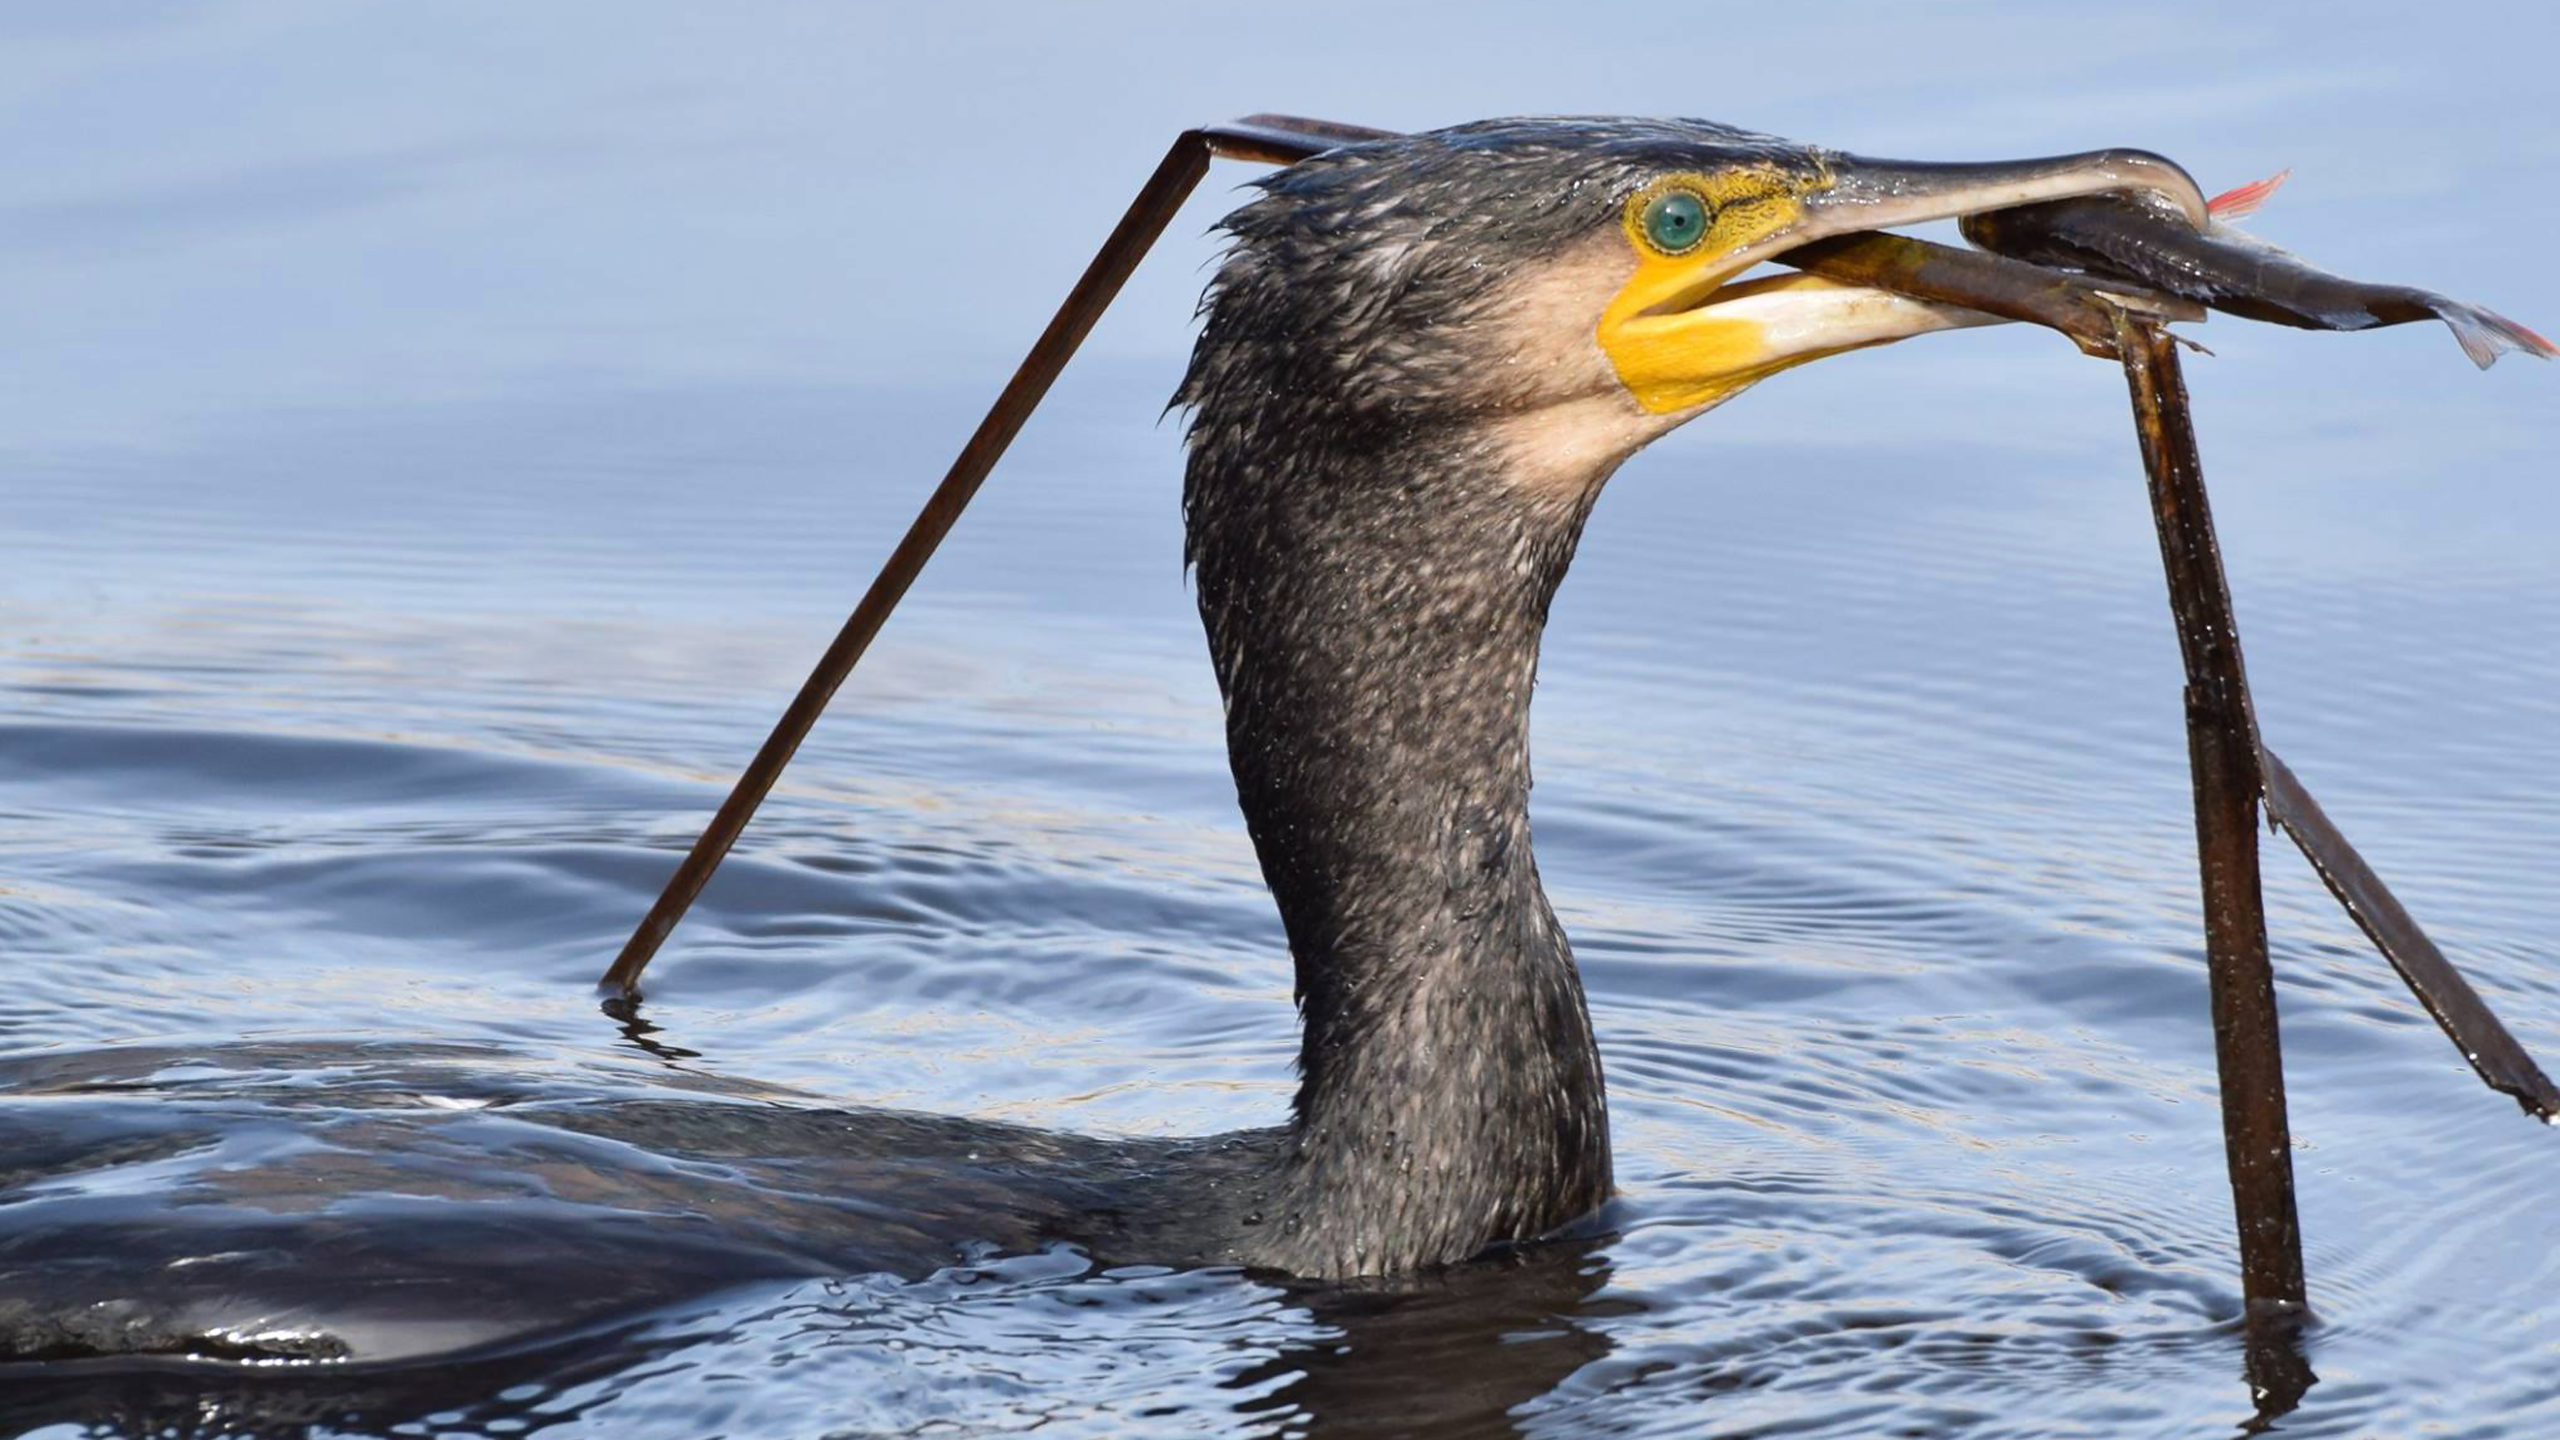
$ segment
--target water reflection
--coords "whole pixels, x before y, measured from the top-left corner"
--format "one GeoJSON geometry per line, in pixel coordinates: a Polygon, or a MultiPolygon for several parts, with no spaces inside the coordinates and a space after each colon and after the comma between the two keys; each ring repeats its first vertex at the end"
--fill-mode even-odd
{"type": "Polygon", "coordinates": [[[578,1343],[486,1359],[366,1373],[301,1373],[179,1366],[150,1369],[57,1365],[42,1373],[12,1376],[6,1397],[0,1399],[0,1422],[13,1434],[47,1434],[47,1426],[77,1427],[80,1434],[165,1436],[173,1440],[295,1440],[318,1432],[431,1433],[470,1436],[528,1435],[579,1421],[633,1369],[663,1362],[682,1342],[649,1340],[646,1326],[634,1325],[578,1343]]]}
{"type": "Polygon", "coordinates": [[[905,1284],[873,1279],[810,1285],[518,1352],[418,1367],[346,1370],[59,1367],[13,1378],[0,1417],[13,1434],[66,1422],[120,1435],[296,1437],[323,1430],[497,1437],[608,1425],[696,1435],[723,1425],[776,1434],[776,1421],[899,1432],[923,1422],[978,1428],[1033,1424],[1043,1433],[1112,1436],[1134,1423],[1277,1437],[1448,1436],[1593,1432],[1536,1404],[1559,1383],[1610,1348],[1591,1320],[1630,1308],[1590,1304],[1609,1276],[1597,1239],[1540,1246],[1409,1289],[1268,1288],[1215,1272],[1187,1275],[1148,1269],[1096,1272],[1066,1251],[992,1262],[905,1284]],[[731,1394],[750,1373],[757,1395],[731,1394]]]}
{"type": "MultiPolygon", "coordinates": [[[[1595,1236],[1531,1247],[1410,1286],[1369,1290],[1303,1287],[1299,1293],[1322,1335],[1279,1352],[1238,1378],[1239,1388],[1278,1382],[1241,1409],[1246,1413],[1281,1413],[1305,1420],[1291,1431],[1333,1440],[1368,1437],[1532,1434],[1547,1428],[1538,1403],[1569,1377],[1609,1352],[1612,1343],[1594,1321],[1631,1311],[1626,1303],[1593,1304],[1610,1279],[1605,1237],[1595,1236]]],[[[1593,1433],[1567,1420],[1556,1433],[1593,1433]]]]}
{"type": "Polygon", "coordinates": [[[2296,1411],[2318,1379],[2305,1352],[2311,1323],[2297,1314],[2251,1312],[2243,1321],[2244,1371],[2254,1403],[2254,1411],[2241,1428],[2246,1434],[2257,1434],[2278,1428],[2278,1423],[2296,1411]]]}

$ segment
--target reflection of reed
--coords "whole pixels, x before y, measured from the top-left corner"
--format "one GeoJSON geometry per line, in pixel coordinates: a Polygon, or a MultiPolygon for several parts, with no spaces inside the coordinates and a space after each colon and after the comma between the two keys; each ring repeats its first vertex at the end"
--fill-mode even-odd
{"type": "Polygon", "coordinates": [[[2244,1375],[2255,1403],[2252,1417],[2241,1427],[2244,1434],[2260,1434],[2297,1409],[2318,1378],[2310,1366],[2303,1347],[2305,1319],[2301,1314],[2266,1311],[2251,1314],[2244,1322],[2244,1375]]]}

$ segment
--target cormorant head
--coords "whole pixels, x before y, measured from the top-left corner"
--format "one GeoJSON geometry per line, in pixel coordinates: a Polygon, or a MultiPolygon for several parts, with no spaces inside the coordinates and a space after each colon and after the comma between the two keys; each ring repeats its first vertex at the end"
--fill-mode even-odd
{"type": "Polygon", "coordinates": [[[1491,121],[1342,147],[1262,179],[1263,195],[1226,219],[1233,244],[1203,304],[1204,330],[1180,399],[1194,407],[1197,433],[1243,424],[1273,444],[1317,445],[1455,426],[1502,441],[1526,477],[1586,487],[1640,445],[1773,373],[1821,357],[1989,317],[1791,272],[1744,278],[1760,262],[1816,238],[2106,191],[2153,190],[2204,222],[2203,197],[2182,170],[2153,154],[2122,150],[2003,164],[1932,164],[1871,160],[1696,120],[1530,119],[1491,121]]]}

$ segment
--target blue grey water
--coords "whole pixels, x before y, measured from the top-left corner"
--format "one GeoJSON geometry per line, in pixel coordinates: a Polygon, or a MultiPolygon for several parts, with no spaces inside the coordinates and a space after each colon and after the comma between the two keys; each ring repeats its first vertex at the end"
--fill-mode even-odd
{"type": "MultiPolygon", "coordinates": [[[[2138,143],[2223,186],[2294,167],[2257,229],[2349,274],[2430,285],[2552,327],[2560,134],[2539,103],[2560,25],[2532,5],[2163,5],[1766,8],[972,5],[90,3],[0,12],[0,1057],[260,1052],[322,1086],[348,1078],[345,1041],[444,1046],[610,1094],[728,1082],[1094,1132],[1173,1136],[1272,1122],[1287,1102],[1294,1035],[1282,941],[1240,830],[1178,549],[1178,426],[1160,420],[1233,166],[1216,173],[1037,418],[652,975],[644,1031],[600,1014],[588,987],[1111,218],[1178,126],[1268,108],[1406,128],[1524,110],[1704,114],[1871,154],[1979,159],[2138,143]]],[[[1561,1259],[1465,1274],[1402,1301],[1284,1289],[1229,1273],[1099,1272],[1071,1251],[724,1294],[601,1347],[472,1374],[410,1411],[315,1408],[331,1433],[650,1436],[1305,1434],[2096,1437],[2226,1435],[2543,1437],[2560,1431],[2560,1139],[2481,1087],[2288,850],[2268,850],[2320,1380],[2276,1418],[2245,1382],[2197,928],[2176,659],[2118,374],[2045,334],[1947,334],[1786,375],[1639,457],[1612,482],[1554,616],[1536,722],[1542,868],[1583,960],[1611,1081],[1622,1202],[1561,1259]]],[[[2477,375],[2436,327],[2322,336],[2216,319],[2189,374],[2266,732],[2532,1048],[2560,1061],[2560,374],[2520,359],[2477,375]]],[[[164,1087],[223,1081],[155,1059],[164,1087]]]]}

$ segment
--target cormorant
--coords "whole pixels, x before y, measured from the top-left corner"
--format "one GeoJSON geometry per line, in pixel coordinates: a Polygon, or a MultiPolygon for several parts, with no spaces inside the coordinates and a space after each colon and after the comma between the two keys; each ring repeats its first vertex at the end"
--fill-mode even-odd
{"type": "Polygon", "coordinates": [[[1176,1143],[1086,1139],[956,1119],[822,1108],[747,1090],[690,1101],[597,1099],[466,1054],[350,1046],[336,1090],[260,1084],[259,1072],[332,1063],[309,1050],[45,1054],[0,1065],[0,1359],[166,1356],[243,1360],[409,1360],[513,1344],[752,1278],[932,1269],[983,1243],[1014,1250],[1067,1240],[1106,1260],[1237,1265],[1310,1277],[1398,1276],[1552,1233],[1601,1206],[1612,1181],[1602,1066],[1567,942],[1541,890],[1530,841],[1528,711],[1544,620],[1601,485],[1632,452],[1765,377],[1817,358],[1989,317],[1795,273],[1742,279],[1759,261],[1815,238],[2076,195],[2145,189],[2204,219],[2203,197],[2175,165],[2134,150],[1986,166],[1883,163],[1694,120],[1503,120],[1343,147],[1271,175],[1235,215],[1179,401],[1191,414],[1183,513],[1240,803],[1294,954],[1304,1031],[1293,1111],[1275,1128],[1176,1143]]]}

